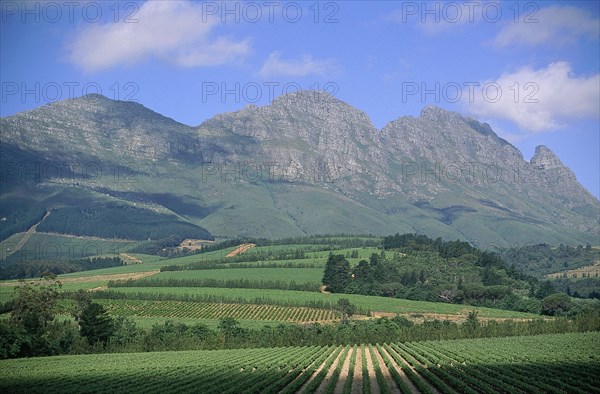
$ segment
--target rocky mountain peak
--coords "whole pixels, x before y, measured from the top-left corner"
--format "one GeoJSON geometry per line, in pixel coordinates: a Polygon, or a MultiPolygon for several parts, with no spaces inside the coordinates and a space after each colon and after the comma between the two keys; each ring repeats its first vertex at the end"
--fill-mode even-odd
{"type": "Polygon", "coordinates": [[[460,114],[443,109],[443,108],[431,105],[423,107],[420,113],[420,118],[435,120],[441,117],[455,117],[457,116],[462,117],[460,114]]]}
{"type": "MultiPolygon", "coordinates": [[[[373,129],[371,121],[367,114],[326,92],[307,90],[301,90],[280,96],[273,101],[272,104],[264,107],[266,110],[278,113],[285,113],[295,118],[304,118],[305,121],[312,117],[312,121],[323,122],[330,122],[332,119],[345,120],[352,123],[360,123],[362,128],[363,126],[373,129]]],[[[323,131],[327,131],[326,127],[323,131]]]]}
{"type": "Polygon", "coordinates": [[[347,105],[347,104],[337,99],[332,95],[324,91],[310,90],[299,90],[279,96],[273,100],[272,105],[282,105],[287,106],[291,105],[295,106],[302,105],[308,105],[327,102],[330,103],[347,105]]]}
{"type": "Polygon", "coordinates": [[[564,168],[563,164],[557,155],[550,149],[546,145],[541,145],[536,147],[534,155],[530,161],[531,164],[544,169],[564,168]]]}
{"type": "Polygon", "coordinates": [[[180,147],[197,146],[196,139],[192,128],[157,113],[136,102],[126,101],[116,101],[99,94],[89,94],[84,96],[51,103],[23,113],[1,119],[3,132],[8,143],[32,150],[52,152],[60,152],[64,159],[71,160],[86,156],[95,156],[117,160],[118,155],[151,160],[170,158],[179,155],[180,147]],[[63,151],[62,145],[73,147],[63,151]]]}
{"type": "Polygon", "coordinates": [[[207,121],[203,126],[222,128],[229,130],[238,135],[251,137],[261,141],[285,138],[290,138],[300,140],[314,148],[321,148],[330,147],[334,144],[343,144],[345,139],[351,136],[365,143],[372,141],[377,131],[372,124],[370,118],[363,112],[325,92],[301,90],[277,97],[271,104],[262,106],[248,105],[239,111],[217,115],[211,121],[207,121]]]}

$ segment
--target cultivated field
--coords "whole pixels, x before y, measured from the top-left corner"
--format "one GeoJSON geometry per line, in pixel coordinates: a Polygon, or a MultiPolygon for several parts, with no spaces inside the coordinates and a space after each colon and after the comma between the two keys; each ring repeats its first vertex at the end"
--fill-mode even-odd
{"type": "Polygon", "coordinates": [[[370,296],[351,294],[334,294],[314,292],[268,289],[222,288],[188,287],[163,287],[159,288],[147,287],[130,287],[126,288],[113,288],[112,291],[134,295],[155,295],[159,294],[177,296],[212,296],[232,301],[239,300],[249,303],[259,298],[265,303],[271,301],[275,304],[283,303],[301,306],[313,302],[321,302],[329,305],[333,308],[339,299],[345,298],[362,310],[374,312],[384,312],[390,314],[415,314],[430,313],[462,316],[473,310],[478,311],[478,317],[527,319],[540,318],[539,315],[514,311],[464,305],[399,299],[384,297],[370,296]]]}
{"type": "Polygon", "coordinates": [[[236,319],[271,321],[303,323],[335,321],[339,318],[338,314],[330,310],[299,307],[285,307],[273,305],[236,304],[228,303],[189,302],[173,301],[156,301],[134,300],[123,301],[119,300],[100,300],[99,302],[104,305],[110,314],[116,316],[139,317],[161,317],[174,320],[183,319],[220,319],[226,317],[232,317],[236,319]]]}
{"type": "Polygon", "coordinates": [[[169,392],[212,393],[392,393],[456,393],[498,392],[503,393],[595,393],[600,392],[597,381],[600,371],[600,333],[581,333],[521,337],[409,343],[367,344],[348,346],[327,346],[197,351],[112,354],[49,357],[0,361],[0,391],[14,393],[128,392],[153,393],[169,392]]]}
{"type": "MultiPolygon", "coordinates": [[[[126,252],[126,266],[71,273],[57,277],[63,283],[62,291],[89,290],[109,290],[117,295],[124,293],[127,299],[104,298],[97,300],[104,305],[112,316],[123,316],[144,321],[161,322],[171,320],[189,323],[202,322],[214,327],[222,317],[230,317],[247,322],[255,322],[257,326],[277,322],[300,323],[329,323],[339,320],[340,316],[335,307],[339,299],[346,298],[358,308],[355,319],[386,316],[391,318],[399,314],[417,322],[436,319],[462,322],[470,310],[477,310],[479,319],[539,319],[540,315],[505,310],[444,303],[419,301],[354,294],[332,294],[319,292],[326,259],[330,252],[342,254],[354,265],[361,259],[368,260],[373,253],[379,254],[382,250],[375,247],[345,247],[343,243],[354,238],[328,237],[326,243],[306,243],[263,246],[239,245],[204,253],[174,258],[126,252]],[[108,287],[109,281],[141,279],[144,283],[135,287],[108,287]],[[165,267],[182,267],[186,270],[159,272],[165,267]],[[200,264],[197,269],[189,269],[188,264],[200,264]],[[236,250],[245,252],[232,254],[236,250]]],[[[11,299],[16,281],[2,281],[0,285],[0,303],[11,299]]]]}

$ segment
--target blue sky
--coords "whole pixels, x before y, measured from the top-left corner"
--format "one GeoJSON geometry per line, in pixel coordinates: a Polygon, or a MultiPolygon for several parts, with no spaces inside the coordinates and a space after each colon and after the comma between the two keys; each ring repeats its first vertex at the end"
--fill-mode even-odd
{"type": "Polygon", "coordinates": [[[345,2],[290,2],[86,1],[1,1],[0,78],[2,84],[0,116],[6,116],[64,98],[99,92],[110,98],[135,100],[160,113],[190,125],[197,125],[218,113],[237,110],[250,103],[262,106],[286,91],[300,89],[322,89],[366,112],[378,129],[402,115],[418,115],[424,105],[433,105],[467,114],[491,124],[495,131],[518,147],[528,161],[539,144],[550,146],[594,195],[600,196],[600,63],[599,1],[537,2],[492,1],[456,2],[359,1],[345,2]]]}

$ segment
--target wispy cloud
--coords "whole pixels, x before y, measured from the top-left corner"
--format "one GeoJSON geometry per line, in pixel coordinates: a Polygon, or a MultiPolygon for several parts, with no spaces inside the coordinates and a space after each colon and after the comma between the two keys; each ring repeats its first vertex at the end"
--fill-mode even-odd
{"type": "Polygon", "coordinates": [[[314,74],[322,76],[336,71],[335,63],[331,60],[318,60],[313,58],[312,55],[307,54],[295,59],[283,59],[281,51],[277,51],[270,54],[259,71],[259,75],[263,77],[285,76],[294,77],[303,77],[314,74]]]}
{"type": "Polygon", "coordinates": [[[136,23],[113,23],[88,25],[78,30],[76,36],[68,43],[69,60],[87,72],[93,72],[124,64],[135,64],[150,58],[158,58],[181,67],[192,67],[218,65],[237,61],[249,53],[252,48],[248,39],[237,41],[229,37],[213,37],[211,32],[220,21],[202,14],[201,4],[185,1],[146,1],[135,15],[136,23]]]}
{"type": "Polygon", "coordinates": [[[481,82],[481,87],[488,83],[489,89],[481,94],[474,94],[472,103],[468,103],[469,109],[477,115],[512,121],[525,131],[536,132],[542,132],[555,129],[564,126],[564,121],[568,119],[579,119],[600,116],[600,110],[598,104],[600,100],[600,74],[585,76],[575,76],[571,71],[571,65],[566,62],[556,62],[538,70],[528,67],[523,67],[515,72],[502,74],[496,81],[487,81],[481,82]]]}
{"type": "Polygon", "coordinates": [[[548,6],[540,9],[525,20],[515,23],[510,23],[502,28],[493,41],[496,46],[503,47],[514,45],[527,45],[532,46],[544,44],[563,45],[575,42],[582,38],[598,39],[600,32],[600,20],[592,17],[583,10],[572,6],[548,6]]]}

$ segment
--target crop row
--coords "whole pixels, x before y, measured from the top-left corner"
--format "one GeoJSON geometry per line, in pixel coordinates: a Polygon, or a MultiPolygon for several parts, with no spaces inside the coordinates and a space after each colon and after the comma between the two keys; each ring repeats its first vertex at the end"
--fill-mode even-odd
{"type": "Polygon", "coordinates": [[[262,304],[263,305],[245,304],[217,303],[197,302],[169,301],[121,300],[102,300],[100,301],[111,315],[120,316],[127,316],[179,318],[214,319],[229,317],[237,319],[282,321],[303,323],[334,320],[338,318],[337,314],[330,310],[302,307],[286,307],[262,304]]]}
{"type": "Polygon", "coordinates": [[[546,335],[523,337],[345,346],[304,347],[126,354],[116,354],[54,357],[0,361],[0,392],[162,392],[245,393],[335,393],[367,392],[480,393],[521,393],[538,392],[561,393],[598,393],[597,377],[600,372],[600,357],[597,353],[600,343],[600,333],[546,335]]]}

